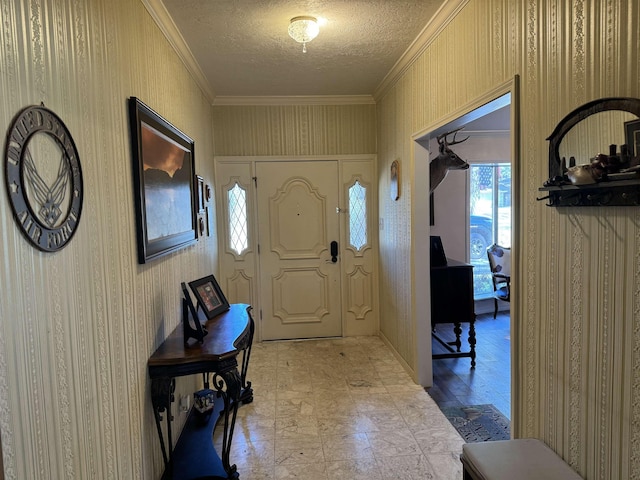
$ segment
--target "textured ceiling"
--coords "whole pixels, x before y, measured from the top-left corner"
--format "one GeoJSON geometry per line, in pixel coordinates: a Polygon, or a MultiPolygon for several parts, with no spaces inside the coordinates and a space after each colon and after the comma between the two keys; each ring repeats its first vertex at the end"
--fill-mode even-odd
{"type": "Polygon", "coordinates": [[[372,95],[381,82],[443,4],[443,0],[312,0],[305,1],[286,0],[161,0],[191,52],[215,96],[265,96],[372,95]],[[310,15],[326,20],[317,38],[308,44],[306,54],[302,52],[302,46],[289,37],[287,30],[291,18],[300,15],[310,15]]]}

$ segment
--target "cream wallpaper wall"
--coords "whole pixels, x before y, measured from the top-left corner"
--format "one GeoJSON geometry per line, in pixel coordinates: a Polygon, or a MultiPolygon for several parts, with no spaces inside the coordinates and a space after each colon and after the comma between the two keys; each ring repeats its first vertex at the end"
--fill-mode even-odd
{"type": "MultiPolygon", "coordinates": [[[[378,105],[379,171],[385,173],[394,159],[410,162],[412,151],[411,136],[518,74],[520,81],[520,156],[514,159],[520,173],[515,180],[514,253],[517,257],[512,336],[514,354],[512,419],[515,437],[540,437],[570,463],[585,479],[640,479],[640,211],[630,207],[550,208],[535,200],[542,182],[548,177],[548,136],[564,115],[585,102],[605,96],[640,97],[640,4],[634,0],[529,0],[521,3],[508,0],[470,0],[394,84],[381,93],[378,105]]],[[[388,186],[385,176],[380,176],[380,212],[386,227],[380,232],[381,330],[410,365],[416,366],[416,348],[410,340],[413,329],[412,302],[405,285],[412,281],[409,249],[411,200],[409,179],[403,177],[404,198],[392,203],[382,191],[388,186]]]]}
{"type": "Polygon", "coordinates": [[[376,152],[376,109],[374,103],[366,104],[342,105],[222,105],[213,107],[215,156],[281,156],[371,154],[376,152]]]}
{"type": "MultiPolygon", "coordinates": [[[[180,283],[214,272],[217,267],[215,234],[182,251],[144,265],[137,264],[130,139],[126,100],[131,96],[138,97],[195,140],[196,172],[210,181],[213,177],[210,100],[203,95],[139,0],[0,0],[0,131],[6,132],[14,115],[25,106],[43,103],[63,119],[77,144],[84,181],[84,206],[76,235],[60,253],[42,253],[31,247],[17,230],[5,192],[0,195],[0,240],[2,255],[0,279],[0,422],[6,479],[127,479],[160,478],[162,463],[160,448],[152,415],[146,361],[165,336],[179,323],[180,283]]],[[[177,398],[196,389],[192,379],[178,382],[177,398]]],[[[174,410],[178,426],[185,416],[174,410]]]]}

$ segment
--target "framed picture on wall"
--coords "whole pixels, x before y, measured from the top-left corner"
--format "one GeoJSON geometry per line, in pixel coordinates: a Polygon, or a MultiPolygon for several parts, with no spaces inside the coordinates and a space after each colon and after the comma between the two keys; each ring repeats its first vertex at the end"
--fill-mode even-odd
{"type": "Polygon", "coordinates": [[[138,249],[138,261],[142,264],[195,243],[196,239],[196,198],[194,164],[194,142],[187,136],[134,96],[129,101],[129,110],[133,165],[133,170],[138,249]]]}
{"type": "Polygon", "coordinates": [[[400,184],[399,186],[400,178],[400,167],[399,160],[394,160],[391,165],[390,170],[390,195],[392,200],[397,201],[400,196],[400,184]]]}
{"type": "Polygon", "coordinates": [[[198,213],[204,213],[205,210],[206,200],[205,186],[203,177],[199,175],[196,175],[197,188],[198,204],[198,213]]]}

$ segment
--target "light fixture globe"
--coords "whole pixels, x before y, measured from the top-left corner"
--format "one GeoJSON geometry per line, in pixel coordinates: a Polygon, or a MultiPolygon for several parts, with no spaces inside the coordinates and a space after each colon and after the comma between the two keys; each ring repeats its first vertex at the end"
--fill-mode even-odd
{"type": "Polygon", "coordinates": [[[303,44],[303,53],[306,53],[306,43],[314,39],[319,34],[319,26],[316,18],[311,16],[298,16],[291,19],[288,29],[289,35],[296,41],[303,44]]]}

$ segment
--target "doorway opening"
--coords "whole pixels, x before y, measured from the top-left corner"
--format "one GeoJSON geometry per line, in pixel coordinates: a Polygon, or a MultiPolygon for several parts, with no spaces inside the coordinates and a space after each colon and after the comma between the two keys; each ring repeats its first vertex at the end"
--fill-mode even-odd
{"type": "MultiPolygon", "coordinates": [[[[425,385],[429,393],[441,407],[465,407],[491,404],[507,418],[511,418],[511,365],[513,361],[511,338],[512,321],[509,302],[501,305],[500,315],[493,319],[493,296],[490,290],[487,249],[491,244],[502,242],[504,247],[512,247],[514,213],[511,208],[511,199],[518,168],[516,160],[517,145],[517,110],[514,104],[516,80],[500,87],[416,137],[415,164],[428,155],[427,162],[434,158],[438,151],[437,136],[462,127],[456,139],[469,138],[451,149],[471,166],[468,170],[451,171],[432,194],[433,223],[428,230],[418,226],[417,230],[440,237],[447,257],[474,266],[475,341],[476,367],[471,369],[469,358],[431,358],[441,352],[438,342],[418,344],[418,358],[424,361],[425,371],[431,370],[432,383],[425,385]],[[481,226],[483,238],[477,237],[481,226]]],[[[446,325],[438,324],[438,335],[447,340],[456,340],[451,324],[451,339],[446,335],[446,325]]],[[[463,347],[469,334],[469,324],[461,323],[463,347]]],[[[418,331],[431,333],[435,324],[421,325],[418,319],[418,331]]],[[[416,278],[425,277],[430,274],[416,272],[416,278]]],[[[431,269],[428,262],[420,268],[431,269]]]]}

